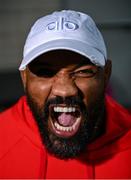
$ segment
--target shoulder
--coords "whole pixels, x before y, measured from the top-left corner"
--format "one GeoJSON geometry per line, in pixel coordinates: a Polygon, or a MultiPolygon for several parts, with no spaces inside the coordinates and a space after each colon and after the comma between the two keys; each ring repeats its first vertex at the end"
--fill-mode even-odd
{"type": "Polygon", "coordinates": [[[17,103],[8,109],[4,111],[1,113],[0,114],[0,148],[1,146],[0,151],[0,157],[4,155],[5,153],[9,151],[10,148],[14,146],[14,144],[15,144],[24,136],[19,130],[17,127],[16,119],[17,117],[15,116],[14,109],[16,110],[16,106],[18,106],[20,102],[17,102],[17,103]]]}
{"type": "Polygon", "coordinates": [[[131,152],[131,115],[126,108],[125,108],[110,97],[108,97],[110,96],[106,97],[106,101],[107,115],[108,128],[110,132],[110,134],[114,139],[117,145],[119,150],[121,151],[130,150],[131,152]]]}
{"type": "Polygon", "coordinates": [[[29,108],[26,101],[26,97],[24,96],[21,98],[20,98],[18,102],[13,106],[1,113],[0,114],[0,147],[3,147],[1,148],[0,149],[0,157],[7,153],[8,151],[9,153],[12,148],[14,149],[18,143],[19,142],[24,148],[25,142],[31,147],[36,147],[41,148],[42,144],[39,132],[37,127],[35,123],[29,108]]]}
{"type": "Polygon", "coordinates": [[[9,131],[13,129],[13,130],[17,129],[15,128],[16,124],[16,120],[18,112],[18,110],[19,108],[17,107],[21,106],[23,100],[23,96],[22,98],[20,98],[18,102],[9,108],[4,111],[0,113],[0,135],[3,131],[4,132],[7,130],[9,134],[9,131]]]}

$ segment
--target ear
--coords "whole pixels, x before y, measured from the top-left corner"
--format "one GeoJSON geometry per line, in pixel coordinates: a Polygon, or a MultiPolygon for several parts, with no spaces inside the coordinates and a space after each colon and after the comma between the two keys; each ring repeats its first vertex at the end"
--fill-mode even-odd
{"type": "Polygon", "coordinates": [[[24,89],[25,91],[27,79],[27,74],[26,69],[21,71],[20,72],[22,81],[24,89]]]}
{"type": "Polygon", "coordinates": [[[106,87],[109,81],[111,75],[112,69],[112,64],[111,60],[108,59],[104,68],[104,75],[105,83],[105,87],[106,87]]]}

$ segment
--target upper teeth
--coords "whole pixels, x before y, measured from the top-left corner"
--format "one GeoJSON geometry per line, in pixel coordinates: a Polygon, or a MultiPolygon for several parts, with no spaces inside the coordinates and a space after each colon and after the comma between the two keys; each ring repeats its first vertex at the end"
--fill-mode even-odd
{"type": "Polygon", "coordinates": [[[54,107],[54,112],[75,112],[76,110],[76,108],[74,107],[54,107]]]}

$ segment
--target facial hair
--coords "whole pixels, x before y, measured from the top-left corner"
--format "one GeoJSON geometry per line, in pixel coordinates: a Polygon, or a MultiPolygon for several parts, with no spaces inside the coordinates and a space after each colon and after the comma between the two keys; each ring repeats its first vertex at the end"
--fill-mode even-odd
{"type": "Polygon", "coordinates": [[[48,100],[45,104],[45,106],[43,102],[43,106],[40,107],[31,95],[26,90],[26,95],[28,104],[30,108],[37,123],[41,137],[42,141],[46,148],[48,152],[52,154],[61,159],[75,158],[76,157],[86,150],[88,144],[90,143],[98,137],[102,133],[101,129],[103,129],[104,109],[104,98],[105,97],[101,96],[95,100],[87,109],[86,107],[82,100],[79,96],[63,98],[62,97],[58,97],[48,100]],[[49,110],[49,106],[52,104],[58,105],[61,104],[65,104],[68,106],[72,106],[76,105],[80,107],[80,110],[83,115],[84,118],[78,131],[74,136],[68,138],[64,138],[56,136],[52,131],[50,131],[48,124],[49,110]]]}

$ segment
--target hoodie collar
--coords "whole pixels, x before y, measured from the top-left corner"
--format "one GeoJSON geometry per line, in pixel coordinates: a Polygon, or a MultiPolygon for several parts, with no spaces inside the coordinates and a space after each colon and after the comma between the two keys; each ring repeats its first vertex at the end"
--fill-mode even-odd
{"type": "MultiPolygon", "coordinates": [[[[89,145],[88,146],[87,151],[88,159],[91,160],[96,160],[100,158],[117,152],[121,150],[130,146],[131,146],[131,143],[125,142],[125,135],[129,136],[126,138],[131,139],[131,133],[127,133],[131,128],[131,116],[126,109],[125,109],[111,98],[112,97],[106,96],[105,100],[106,114],[106,130],[104,134],[89,145]]],[[[25,96],[20,99],[19,107],[18,105],[14,108],[14,113],[18,112],[17,113],[18,117],[19,117],[23,118],[19,121],[20,128],[30,139],[32,141],[38,146],[42,146],[42,144],[38,127],[35,120],[34,119],[29,107],[27,104],[26,98],[25,96]],[[15,108],[18,108],[16,112],[15,108]]]]}

